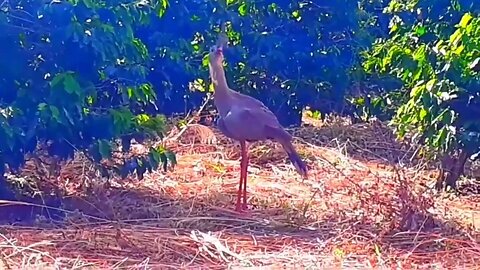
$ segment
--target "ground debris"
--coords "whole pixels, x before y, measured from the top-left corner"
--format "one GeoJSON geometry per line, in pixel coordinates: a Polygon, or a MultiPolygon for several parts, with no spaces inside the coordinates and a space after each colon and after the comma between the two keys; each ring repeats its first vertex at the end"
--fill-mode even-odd
{"type": "MultiPolygon", "coordinates": [[[[377,124],[329,125],[321,127],[305,127],[294,131],[297,137],[296,144],[311,169],[309,179],[303,180],[297,175],[280,147],[272,142],[252,144],[252,168],[249,179],[250,216],[244,217],[236,214],[233,209],[239,174],[238,148],[212,127],[213,134],[221,144],[184,138],[171,145],[178,156],[178,165],[174,172],[157,171],[146,175],[143,181],[113,179],[106,185],[95,181],[97,175],[88,161],[79,157],[63,166],[59,177],[49,177],[30,163],[23,172],[22,179],[36,179],[35,186],[40,191],[55,188],[63,193],[61,205],[52,210],[64,212],[64,220],[41,218],[28,225],[5,225],[0,227],[1,269],[53,268],[181,269],[185,268],[206,269],[242,269],[247,267],[336,269],[397,268],[419,269],[431,265],[451,269],[465,269],[480,264],[479,234],[473,229],[452,223],[443,210],[461,203],[447,203],[434,197],[425,191],[426,183],[432,181],[434,173],[420,162],[397,164],[411,158],[413,150],[395,142],[385,125],[377,124]],[[85,178],[91,179],[92,185],[87,191],[81,184],[85,178]]],[[[12,206],[16,202],[1,202],[3,207],[12,206]]],[[[36,205],[26,203],[21,207],[40,208],[36,205]]]]}

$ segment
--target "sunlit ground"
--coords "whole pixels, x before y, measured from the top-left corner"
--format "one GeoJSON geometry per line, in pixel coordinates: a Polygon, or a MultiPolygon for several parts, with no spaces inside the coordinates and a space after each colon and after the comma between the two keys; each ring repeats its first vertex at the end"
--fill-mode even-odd
{"type": "MultiPolygon", "coordinates": [[[[55,267],[83,269],[105,268],[132,269],[205,268],[212,269],[260,267],[264,269],[328,269],[349,268],[362,269],[399,267],[410,269],[433,266],[455,269],[472,267],[480,261],[478,229],[480,218],[474,196],[457,198],[437,197],[423,191],[438,175],[420,160],[410,159],[416,148],[396,143],[394,137],[381,122],[353,125],[340,119],[332,119],[318,126],[318,121],[310,121],[310,126],[294,130],[298,152],[307,160],[310,171],[309,180],[303,180],[296,174],[280,146],[272,143],[257,143],[252,146],[248,181],[249,215],[241,216],[234,212],[240,165],[238,147],[214,130],[217,144],[201,143],[199,139],[213,135],[206,131],[197,133],[194,128],[184,134],[178,142],[169,145],[178,153],[178,164],[173,172],[157,172],[147,175],[143,181],[132,179],[113,181],[108,185],[101,182],[85,159],[79,158],[64,167],[60,178],[36,182],[42,191],[53,186],[65,192],[64,207],[71,210],[63,223],[42,218],[29,227],[1,226],[1,268],[55,267]],[[82,182],[91,183],[89,196],[82,182]]],[[[31,164],[25,171],[23,177],[27,183],[46,176],[31,164]]]]}

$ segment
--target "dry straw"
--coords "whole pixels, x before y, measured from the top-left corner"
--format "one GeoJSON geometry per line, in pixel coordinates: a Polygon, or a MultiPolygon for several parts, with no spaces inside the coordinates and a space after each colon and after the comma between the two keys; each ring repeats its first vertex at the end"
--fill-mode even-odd
{"type": "MultiPolygon", "coordinates": [[[[250,268],[258,269],[408,269],[437,266],[446,269],[474,269],[480,260],[478,236],[465,221],[448,216],[445,201],[427,194],[424,187],[435,176],[426,163],[410,158],[416,149],[396,143],[388,129],[380,123],[347,125],[334,121],[321,127],[309,126],[293,131],[297,138],[297,146],[311,168],[310,179],[303,181],[297,176],[279,146],[272,143],[256,143],[252,150],[252,163],[249,176],[249,204],[254,206],[249,216],[240,216],[232,211],[239,171],[238,149],[216,131],[212,133],[200,127],[185,131],[182,137],[169,145],[178,153],[178,165],[174,172],[156,172],[148,175],[141,181],[132,179],[101,181],[89,162],[80,156],[63,166],[59,177],[47,177],[37,165],[30,163],[20,177],[43,191],[54,188],[64,193],[63,205],[66,210],[52,209],[48,212],[62,211],[67,215],[63,222],[43,218],[28,226],[1,226],[0,231],[0,268],[5,269],[241,269],[250,268]],[[199,138],[203,136],[214,136],[216,140],[199,138]],[[206,144],[217,141],[222,144],[206,144]]],[[[1,205],[25,210],[40,211],[39,205],[4,201],[1,205]]]]}

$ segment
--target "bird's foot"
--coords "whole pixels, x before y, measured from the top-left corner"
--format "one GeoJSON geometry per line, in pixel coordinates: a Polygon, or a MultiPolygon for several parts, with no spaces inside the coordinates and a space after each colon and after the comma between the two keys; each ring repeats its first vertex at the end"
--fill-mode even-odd
{"type": "Polygon", "coordinates": [[[249,215],[250,210],[249,212],[248,206],[245,202],[244,204],[237,204],[235,210],[235,211],[241,215],[246,216],[244,215],[249,215]]]}
{"type": "Polygon", "coordinates": [[[238,212],[243,212],[245,210],[242,204],[237,204],[235,208],[235,211],[238,212]]]}

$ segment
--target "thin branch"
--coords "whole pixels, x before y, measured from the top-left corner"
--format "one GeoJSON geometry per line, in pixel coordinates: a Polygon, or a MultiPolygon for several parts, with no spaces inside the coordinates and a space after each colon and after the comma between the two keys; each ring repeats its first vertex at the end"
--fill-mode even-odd
{"type": "MultiPolygon", "coordinates": [[[[196,117],[192,117],[182,129],[178,134],[170,138],[165,139],[168,140],[176,141],[185,133],[188,128],[192,123],[195,118],[196,117]]],[[[196,115],[197,117],[200,116],[200,115],[210,100],[212,96],[213,95],[208,95],[206,100],[205,101],[199,109],[196,115]]]]}

